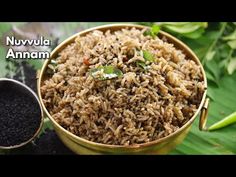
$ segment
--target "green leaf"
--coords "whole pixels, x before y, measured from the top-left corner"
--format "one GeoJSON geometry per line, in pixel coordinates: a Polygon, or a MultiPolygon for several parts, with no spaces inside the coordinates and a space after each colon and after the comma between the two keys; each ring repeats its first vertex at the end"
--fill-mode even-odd
{"type": "Polygon", "coordinates": [[[213,74],[209,72],[206,72],[206,74],[207,80],[211,81],[216,84],[218,85],[218,83],[215,78],[213,74]]]}
{"type": "Polygon", "coordinates": [[[221,43],[216,50],[219,51],[216,53],[220,54],[221,59],[222,58],[225,58],[225,60],[228,56],[230,52],[231,48],[231,47],[224,42],[225,43],[221,43]]]}
{"type": "Polygon", "coordinates": [[[233,41],[228,41],[227,43],[232,49],[236,49],[236,40],[231,40],[233,41]]]}
{"type": "Polygon", "coordinates": [[[222,37],[223,40],[236,40],[236,31],[234,31],[234,32],[226,36],[222,37]]]}
{"type": "Polygon", "coordinates": [[[208,60],[208,61],[212,60],[214,56],[216,53],[216,51],[209,51],[206,55],[206,60],[208,60]]]}
{"type": "Polygon", "coordinates": [[[236,57],[234,58],[232,58],[229,63],[227,69],[228,72],[231,76],[233,74],[236,69],[236,57]]]}
{"type": "Polygon", "coordinates": [[[207,90],[207,95],[210,99],[214,101],[215,100],[215,96],[216,96],[214,93],[214,89],[213,91],[212,87],[209,87],[207,90]]]}
{"type": "Polygon", "coordinates": [[[156,37],[160,30],[160,27],[158,25],[154,24],[151,28],[152,29],[149,29],[144,32],[144,36],[145,36],[149,35],[153,37],[153,38],[156,37]]]}
{"type": "Polygon", "coordinates": [[[205,28],[207,27],[207,23],[205,22],[197,22],[193,23],[189,22],[190,23],[185,23],[181,25],[177,23],[168,24],[168,23],[162,25],[162,27],[164,27],[166,29],[170,30],[170,31],[182,34],[189,33],[193,32],[199,29],[200,28],[205,28]]]}
{"type": "Polygon", "coordinates": [[[155,24],[157,24],[161,26],[168,25],[178,26],[182,26],[187,24],[191,22],[158,22],[155,24]]]}
{"type": "Polygon", "coordinates": [[[205,30],[202,28],[200,28],[192,32],[184,34],[184,38],[185,37],[193,39],[196,39],[202,36],[202,32],[203,34],[205,30]]]}
{"type": "Polygon", "coordinates": [[[149,66],[146,65],[151,63],[146,63],[147,61],[150,62],[154,62],[155,58],[154,58],[153,54],[148,51],[144,50],[142,50],[141,49],[140,54],[145,60],[145,62],[141,61],[136,61],[136,65],[141,67],[146,70],[146,68],[147,70],[149,66]]]}
{"type": "Polygon", "coordinates": [[[178,26],[182,26],[191,24],[192,25],[197,25],[205,28],[209,25],[208,24],[207,22],[157,22],[155,23],[162,26],[163,25],[169,25],[178,26]]]}
{"type": "MultiPolygon", "coordinates": [[[[211,33],[207,31],[208,32],[204,33],[204,36],[201,36],[196,40],[186,38],[182,38],[183,41],[196,53],[198,57],[202,60],[203,58],[206,54],[208,50],[208,46],[210,46],[214,39],[212,36],[212,33],[211,33]]],[[[214,32],[213,34],[215,34],[214,32]]]]}
{"type": "MultiPolygon", "coordinates": [[[[189,133],[182,143],[175,148],[170,154],[236,154],[236,124],[234,124],[214,132],[208,132],[200,131],[198,127],[199,123],[199,119],[196,119],[193,124],[191,129],[189,133]]],[[[225,75],[221,80],[219,87],[215,87],[211,85],[208,85],[211,89],[214,100],[211,100],[209,106],[209,112],[208,117],[207,126],[212,125],[216,122],[220,121],[226,116],[236,111],[236,106],[235,98],[236,94],[236,72],[231,76],[225,75]]]]}
{"type": "Polygon", "coordinates": [[[143,50],[143,56],[146,61],[148,61],[153,62],[155,59],[152,53],[149,52],[145,50],[143,50]]]}
{"type": "Polygon", "coordinates": [[[159,23],[156,23],[160,25],[163,30],[180,36],[181,37],[189,38],[192,39],[196,39],[201,37],[205,31],[205,29],[208,25],[208,23],[206,22],[185,22],[181,23],[177,22],[163,22],[159,23]]]}
{"type": "Polygon", "coordinates": [[[107,65],[109,66],[100,66],[97,68],[92,69],[90,70],[90,74],[94,79],[103,80],[112,79],[114,78],[123,76],[123,74],[121,70],[117,68],[113,67],[115,66],[107,65]]]}
{"type": "Polygon", "coordinates": [[[39,138],[43,132],[44,134],[46,130],[47,129],[51,129],[52,131],[53,127],[53,126],[51,122],[48,117],[45,117],[44,119],[43,126],[38,136],[39,138]]]}
{"type": "Polygon", "coordinates": [[[152,34],[156,36],[160,30],[160,26],[154,24],[151,29],[152,34]]]}
{"type": "Polygon", "coordinates": [[[153,22],[134,22],[140,25],[149,26],[151,26],[155,23],[153,22]]]}
{"type": "Polygon", "coordinates": [[[137,60],[136,65],[141,67],[146,70],[147,69],[147,65],[143,62],[142,61],[138,61],[137,60]]]}
{"type": "Polygon", "coordinates": [[[217,83],[219,83],[220,75],[221,72],[220,71],[218,63],[214,60],[209,60],[211,61],[206,62],[206,72],[208,73],[212,73],[214,78],[214,81],[217,83]]]}

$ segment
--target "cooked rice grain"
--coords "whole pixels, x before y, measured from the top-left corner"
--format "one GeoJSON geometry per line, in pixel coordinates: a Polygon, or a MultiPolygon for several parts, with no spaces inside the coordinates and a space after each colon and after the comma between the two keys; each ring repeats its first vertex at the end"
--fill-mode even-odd
{"type": "Polygon", "coordinates": [[[149,142],[166,136],[174,132],[184,125],[195,113],[201,101],[204,90],[203,74],[201,72],[200,66],[194,61],[186,57],[184,53],[176,48],[165,40],[157,37],[154,39],[149,36],[143,36],[143,31],[133,28],[110,32],[109,30],[104,33],[96,30],[84,36],[78,36],[74,42],[61,51],[56,59],[57,62],[56,71],[51,77],[44,81],[41,90],[43,101],[47,109],[54,119],[62,126],[69,131],[80,137],[91,141],[105,144],[120,145],[131,145],[149,142]],[[102,65],[111,65],[120,69],[123,73],[122,77],[102,81],[96,80],[90,75],[89,70],[102,65]],[[143,57],[140,53],[141,49],[151,52],[155,57],[155,61],[150,64],[148,69],[146,70],[136,65],[136,61],[145,61],[143,57]]]}

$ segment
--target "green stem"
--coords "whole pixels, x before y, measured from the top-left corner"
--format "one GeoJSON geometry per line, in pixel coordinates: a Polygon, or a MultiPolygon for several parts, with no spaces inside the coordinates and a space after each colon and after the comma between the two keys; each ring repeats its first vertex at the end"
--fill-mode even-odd
{"type": "Polygon", "coordinates": [[[203,59],[202,63],[204,66],[205,63],[207,54],[213,50],[213,49],[216,45],[218,41],[222,35],[225,30],[226,26],[227,26],[227,22],[223,22],[221,27],[220,30],[219,35],[217,37],[212,43],[208,49],[203,59]]]}
{"type": "Polygon", "coordinates": [[[231,124],[235,123],[236,121],[236,112],[235,112],[231,114],[225,118],[209,127],[208,130],[210,131],[222,128],[231,124]]]}

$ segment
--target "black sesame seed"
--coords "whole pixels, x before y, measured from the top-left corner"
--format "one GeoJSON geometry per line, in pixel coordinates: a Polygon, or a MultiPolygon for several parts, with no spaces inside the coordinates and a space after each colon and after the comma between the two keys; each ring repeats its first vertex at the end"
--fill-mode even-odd
{"type": "Polygon", "coordinates": [[[0,87],[0,146],[6,147],[20,144],[25,142],[34,136],[38,129],[40,125],[41,121],[41,112],[39,104],[35,98],[30,96],[26,93],[21,92],[15,88],[7,87],[0,87]]]}

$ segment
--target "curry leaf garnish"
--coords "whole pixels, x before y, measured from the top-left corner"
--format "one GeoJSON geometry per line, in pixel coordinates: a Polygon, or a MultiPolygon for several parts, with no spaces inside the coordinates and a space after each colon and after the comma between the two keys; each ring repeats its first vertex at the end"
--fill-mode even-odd
{"type": "Polygon", "coordinates": [[[154,62],[152,61],[154,61],[154,57],[153,54],[145,50],[143,50],[143,56],[146,61],[154,62]]]}
{"type": "Polygon", "coordinates": [[[155,59],[153,55],[153,54],[148,51],[144,50],[142,50],[141,49],[140,54],[145,60],[146,61],[138,61],[137,60],[136,65],[141,67],[146,70],[147,69],[149,68],[148,63],[149,65],[152,61],[153,63],[155,59]]]}
{"type": "Polygon", "coordinates": [[[105,66],[100,66],[96,68],[90,70],[90,74],[94,79],[101,80],[113,79],[114,78],[123,76],[123,74],[121,70],[113,66],[109,65],[105,66]]]}
{"type": "Polygon", "coordinates": [[[146,70],[147,68],[147,64],[146,66],[145,62],[141,61],[137,61],[136,64],[136,65],[141,67],[146,70]]]}
{"type": "Polygon", "coordinates": [[[158,32],[159,34],[160,28],[158,25],[154,24],[151,28],[152,29],[149,29],[144,32],[144,36],[148,36],[149,35],[153,37],[153,39],[156,35],[157,37],[158,32]]]}

